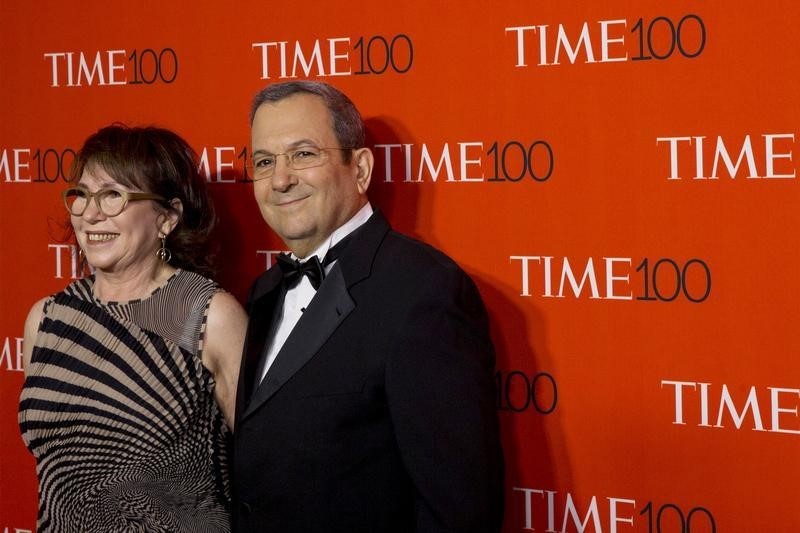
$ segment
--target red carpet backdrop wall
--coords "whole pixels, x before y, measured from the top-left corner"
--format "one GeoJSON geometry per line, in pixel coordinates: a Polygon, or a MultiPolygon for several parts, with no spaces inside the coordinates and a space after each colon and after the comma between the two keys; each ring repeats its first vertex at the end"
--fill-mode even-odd
{"type": "Polygon", "coordinates": [[[21,351],[24,318],[32,302],[78,277],[74,248],[63,238],[66,216],[60,197],[74,152],[88,135],[110,122],[170,127],[188,139],[200,155],[220,217],[220,282],[242,300],[252,279],[270,265],[283,244],[265,227],[244,177],[249,150],[248,110],[252,95],[268,83],[292,79],[323,80],[343,89],[363,111],[376,161],[371,196],[397,229],[435,244],[457,260],[476,281],[488,306],[497,350],[497,404],[507,462],[505,532],[798,532],[800,465],[800,241],[799,3],[793,1],[751,2],[594,2],[496,1],[302,2],[27,2],[3,0],[0,13],[0,533],[33,531],[37,507],[35,468],[17,429],[17,401],[22,384],[21,351]]]}

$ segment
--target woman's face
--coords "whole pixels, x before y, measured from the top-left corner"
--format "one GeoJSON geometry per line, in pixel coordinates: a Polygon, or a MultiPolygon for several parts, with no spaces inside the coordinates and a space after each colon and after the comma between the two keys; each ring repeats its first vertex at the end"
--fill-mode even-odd
{"type": "MultiPolygon", "coordinates": [[[[70,215],[71,221],[79,246],[83,251],[90,266],[101,272],[118,274],[127,272],[133,274],[141,273],[145,269],[152,269],[159,260],[154,253],[160,246],[159,230],[168,233],[166,217],[162,209],[151,200],[129,201],[120,214],[110,217],[100,211],[93,197],[81,216],[70,215]]],[[[120,191],[141,192],[119,184],[100,167],[95,165],[87,165],[76,186],[82,187],[93,193],[104,188],[113,188],[120,191]]]]}

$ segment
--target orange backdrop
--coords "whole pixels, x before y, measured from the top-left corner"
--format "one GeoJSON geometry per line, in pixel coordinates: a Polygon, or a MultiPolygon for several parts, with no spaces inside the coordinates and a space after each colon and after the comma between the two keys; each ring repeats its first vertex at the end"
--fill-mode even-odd
{"type": "Polygon", "coordinates": [[[200,154],[221,219],[221,283],[240,298],[282,245],[261,220],[248,184],[240,183],[249,146],[248,109],[251,96],[267,83],[294,78],[323,80],[342,88],[362,110],[377,159],[371,195],[395,227],[447,251],[475,278],[489,309],[497,349],[497,400],[507,461],[505,531],[706,532],[797,531],[800,461],[799,208],[798,164],[800,136],[798,2],[767,2],[528,2],[304,2],[302,6],[246,0],[233,6],[215,2],[9,2],[0,6],[0,531],[21,532],[35,529],[37,478],[17,427],[17,400],[23,380],[20,362],[24,318],[32,302],[65,286],[75,274],[71,250],[62,238],[65,215],[59,196],[72,155],[90,133],[113,121],[166,126],[185,136],[200,154]]]}

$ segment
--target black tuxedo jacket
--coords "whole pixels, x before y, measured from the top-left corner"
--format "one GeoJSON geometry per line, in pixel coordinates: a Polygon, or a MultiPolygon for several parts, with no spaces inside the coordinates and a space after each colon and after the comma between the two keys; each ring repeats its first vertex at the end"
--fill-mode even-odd
{"type": "Polygon", "coordinates": [[[474,283],[453,261],[433,248],[392,231],[382,214],[376,212],[354,235],[286,341],[261,385],[256,379],[273,314],[284,293],[278,268],[270,269],[255,281],[248,302],[250,319],[237,396],[233,478],[235,531],[243,532],[305,533],[322,532],[489,532],[499,530],[502,517],[503,462],[498,433],[494,393],[494,356],[484,307],[474,283]]]}

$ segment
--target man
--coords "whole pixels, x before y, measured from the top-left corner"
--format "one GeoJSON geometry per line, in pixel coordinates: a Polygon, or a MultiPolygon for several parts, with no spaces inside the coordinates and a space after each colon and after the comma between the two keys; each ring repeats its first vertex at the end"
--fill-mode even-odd
{"type": "Polygon", "coordinates": [[[290,82],[269,86],[255,97],[251,114],[254,193],[264,219],[293,253],[257,279],[248,298],[250,321],[237,397],[234,462],[234,526],[238,532],[489,532],[499,530],[502,517],[502,461],[494,402],[493,353],[484,308],[475,285],[457,265],[437,250],[392,231],[384,217],[372,208],[367,197],[374,157],[364,145],[364,123],[350,100],[332,86],[314,82],[290,82]]]}

